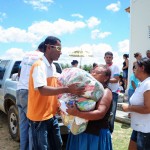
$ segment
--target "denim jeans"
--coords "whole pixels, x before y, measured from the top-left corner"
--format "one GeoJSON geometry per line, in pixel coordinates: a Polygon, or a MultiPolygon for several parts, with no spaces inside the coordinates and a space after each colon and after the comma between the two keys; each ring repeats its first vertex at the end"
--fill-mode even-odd
{"type": "Polygon", "coordinates": [[[118,94],[114,92],[112,92],[113,97],[112,102],[112,106],[111,111],[113,114],[109,122],[110,133],[111,132],[112,133],[114,129],[114,124],[116,113],[117,106],[118,98],[118,94]]]}
{"type": "Polygon", "coordinates": [[[135,90],[133,89],[129,89],[128,92],[128,101],[130,105],[130,98],[133,94],[135,90]]]}
{"type": "Polygon", "coordinates": [[[18,107],[19,113],[19,118],[20,134],[20,150],[32,150],[32,136],[31,127],[30,127],[28,118],[26,117],[27,107],[28,94],[28,90],[23,89],[21,90],[17,90],[16,95],[16,103],[18,107]]]}
{"type": "Polygon", "coordinates": [[[150,150],[150,133],[147,133],[137,132],[137,150],[150,150]]]}
{"type": "Polygon", "coordinates": [[[136,142],[137,146],[137,150],[150,150],[150,133],[144,133],[137,131],[133,130],[131,136],[131,140],[135,142],[136,142]]]}
{"type": "Polygon", "coordinates": [[[123,78],[126,79],[128,78],[128,70],[123,70],[123,78]]]}
{"type": "Polygon", "coordinates": [[[137,131],[133,130],[131,134],[131,138],[130,138],[132,141],[137,142],[137,131]]]}
{"type": "Polygon", "coordinates": [[[34,150],[61,150],[62,148],[62,140],[60,132],[60,130],[57,118],[55,117],[52,118],[48,120],[42,121],[31,121],[30,119],[31,124],[33,140],[33,144],[34,150]]]}

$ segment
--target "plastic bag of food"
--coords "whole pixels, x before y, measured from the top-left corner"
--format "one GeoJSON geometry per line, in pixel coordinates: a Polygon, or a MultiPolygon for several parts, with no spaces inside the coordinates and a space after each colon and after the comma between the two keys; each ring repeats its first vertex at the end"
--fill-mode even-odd
{"type": "MultiPolygon", "coordinates": [[[[104,89],[101,83],[99,82],[87,72],[79,68],[75,68],[75,67],[73,68],[68,68],[64,69],[60,76],[59,75],[58,79],[62,86],[67,86],[73,83],[79,83],[78,85],[79,87],[83,87],[84,85],[85,89],[85,93],[81,96],[89,99],[91,99],[97,102],[102,96],[104,92],[104,89]]],[[[58,96],[61,97],[61,95],[58,96]]],[[[62,95],[63,97],[63,94],[62,95]]]]}
{"type": "Polygon", "coordinates": [[[68,127],[69,130],[70,128],[71,133],[75,135],[79,134],[85,131],[88,123],[88,120],[87,120],[77,117],[70,115],[64,112],[61,112],[61,116],[63,124],[68,127]]]}
{"type": "Polygon", "coordinates": [[[61,114],[61,116],[63,124],[69,128],[71,132],[75,135],[81,133],[85,131],[88,123],[88,120],[74,116],[70,115],[66,112],[66,107],[67,109],[66,105],[70,105],[71,106],[75,104],[76,102],[72,100],[67,103],[63,101],[60,101],[61,105],[61,111],[62,109],[61,114]]]}
{"type": "Polygon", "coordinates": [[[77,68],[66,68],[68,69],[64,69],[62,73],[59,77],[58,79],[60,82],[62,87],[63,86],[67,86],[73,83],[79,83],[78,87],[79,86],[80,87],[84,86],[85,88],[85,93],[80,97],[73,95],[69,93],[61,94],[58,97],[58,98],[61,104],[62,114],[61,112],[62,122],[63,120],[64,125],[66,125],[74,135],[78,134],[86,130],[87,124],[88,124],[88,120],[73,116],[67,114],[66,109],[67,108],[66,105],[71,105],[75,104],[80,111],[89,111],[94,110],[97,101],[100,100],[103,95],[104,89],[101,83],[100,83],[88,73],[85,71],[81,69],[77,68]]]}
{"type": "MultiPolygon", "coordinates": [[[[70,130],[72,134],[76,135],[81,133],[85,131],[88,123],[88,121],[82,122],[81,124],[77,124],[76,121],[77,117],[76,119],[76,116],[72,124],[71,125],[70,130]]],[[[81,119],[81,118],[80,117],[80,119],[81,119]]]]}
{"type": "MultiPolygon", "coordinates": [[[[92,99],[86,99],[86,98],[81,101],[81,100],[79,100],[76,102],[76,105],[77,107],[80,111],[90,111],[95,109],[95,106],[96,106],[96,102],[93,100],[92,99]]],[[[79,98],[80,99],[80,98],[79,98]]]]}

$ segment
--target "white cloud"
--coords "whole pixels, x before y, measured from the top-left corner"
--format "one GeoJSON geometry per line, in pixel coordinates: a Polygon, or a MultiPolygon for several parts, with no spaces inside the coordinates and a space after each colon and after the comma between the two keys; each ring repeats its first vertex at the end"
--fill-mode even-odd
{"type": "Polygon", "coordinates": [[[48,11],[48,6],[53,3],[53,0],[24,0],[24,3],[28,4],[32,6],[33,6],[34,9],[43,10],[48,11]]]}
{"type": "Polygon", "coordinates": [[[69,21],[62,19],[58,19],[57,21],[53,22],[44,21],[38,22],[33,23],[31,26],[29,26],[27,30],[23,30],[18,28],[12,27],[5,29],[4,28],[0,26],[0,42],[28,42],[33,44],[43,38],[43,36],[50,34],[53,35],[60,35],[58,36],[69,33],[73,33],[75,30],[80,29],[86,27],[86,25],[84,22],[78,21],[69,21]]]}
{"type": "MultiPolygon", "coordinates": [[[[79,46],[71,47],[63,47],[62,50],[62,54],[59,59],[59,62],[63,64],[69,64],[70,66],[71,61],[74,59],[78,60],[80,62],[81,60],[81,65],[91,65],[95,62],[99,64],[105,64],[104,57],[105,52],[109,51],[113,52],[114,56],[113,62],[116,64],[119,64],[121,62],[123,62],[122,56],[123,55],[119,56],[118,52],[113,50],[111,46],[111,45],[105,43],[97,44],[88,44],[86,43],[79,46]],[[83,58],[77,57],[73,57],[69,56],[70,52],[77,50],[82,50],[80,49],[88,51],[94,56],[92,57],[81,57],[83,58]]],[[[22,58],[25,53],[22,49],[14,48],[10,48],[12,49],[8,49],[3,56],[0,57],[0,59],[5,59],[14,58],[18,59],[22,58]]],[[[120,64],[120,66],[120,70],[122,66],[120,64]]]]}
{"type": "Polygon", "coordinates": [[[76,30],[82,28],[83,28],[87,25],[83,22],[79,21],[69,21],[62,19],[58,19],[58,20],[52,23],[47,21],[43,21],[35,23],[30,27],[29,28],[29,32],[34,33],[41,36],[42,35],[49,35],[47,34],[56,35],[60,35],[68,33],[72,33],[76,30]]]}
{"type": "Polygon", "coordinates": [[[3,29],[0,25],[0,36],[1,34],[0,38],[0,42],[27,42],[31,43],[35,41],[38,41],[39,39],[36,35],[30,32],[25,31],[27,30],[22,30],[18,28],[12,27],[11,27],[7,29],[3,29]]]}
{"type": "MultiPolygon", "coordinates": [[[[119,51],[114,51],[111,46],[111,45],[105,43],[95,44],[88,44],[86,43],[79,46],[73,47],[63,47],[62,52],[62,56],[60,57],[59,62],[60,62],[64,64],[69,64],[70,66],[71,61],[74,59],[78,60],[80,62],[81,60],[81,64],[82,66],[84,65],[88,65],[92,64],[91,65],[95,62],[99,64],[105,64],[104,57],[105,52],[110,51],[113,53],[114,57],[113,62],[117,65],[123,62],[122,55],[120,56],[118,52],[119,51]],[[88,51],[93,54],[93,57],[85,57],[79,58],[81,57],[73,57],[69,56],[70,52],[77,50],[82,50],[80,49],[88,51]]],[[[119,68],[121,72],[122,65],[119,65],[119,68]]]]}
{"type": "Polygon", "coordinates": [[[19,59],[19,60],[24,56],[25,52],[24,53],[23,49],[15,48],[10,48],[12,49],[8,49],[3,56],[0,57],[0,59],[19,59]]]}
{"type": "Polygon", "coordinates": [[[87,20],[87,24],[89,28],[92,28],[100,24],[101,22],[102,21],[95,17],[91,17],[87,20]]]}
{"type": "Polygon", "coordinates": [[[129,40],[127,39],[119,42],[118,43],[118,48],[119,52],[125,53],[129,53],[129,40]]]}
{"type": "Polygon", "coordinates": [[[80,60],[82,60],[82,65],[88,64],[86,65],[93,64],[95,62],[100,63],[98,64],[102,64],[106,63],[104,61],[104,53],[107,51],[112,51],[112,47],[109,45],[104,43],[100,44],[91,44],[93,45],[89,44],[86,43],[79,46],[73,47],[63,47],[62,51],[62,55],[59,60],[59,61],[64,63],[65,65],[66,63],[70,64],[70,63],[73,59],[77,59],[80,63],[80,60]],[[89,53],[93,55],[93,57],[82,57],[82,59],[79,57],[72,57],[68,55],[73,51],[78,50],[82,50],[80,49],[88,51],[89,53]]]}
{"type": "Polygon", "coordinates": [[[112,32],[100,32],[100,30],[96,29],[97,30],[93,30],[91,33],[91,38],[93,39],[97,39],[98,38],[103,39],[112,34],[110,33],[112,32]]]}
{"type": "Polygon", "coordinates": [[[112,10],[110,11],[116,12],[120,10],[120,9],[121,4],[119,0],[117,3],[113,3],[107,6],[106,7],[107,10],[112,10]]]}
{"type": "MultiPolygon", "coordinates": [[[[86,27],[88,27],[93,28],[102,22],[95,17],[91,17],[86,21],[70,21],[62,19],[61,18],[53,22],[45,21],[35,22],[30,26],[26,29],[22,29],[14,27],[6,28],[6,29],[1,26],[0,27],[0,42],[26,42],[34,44],[35,43],[41,40],[43,37],[48,35],[49,34],[57,36],[60,36],[66,34],[71,34],[77,30],[82,29],[86,27]]],[[[107,33],[103,33],[95,34],[100,38],[104,38],[110,34],[110,33],[105,32],[107,33]]]]}
{"type": "Polygon", "coordinates": [[[75,17],[82,18],[84,17],[80,14],[79,14],[75,13],[77,14],[73,14],[70,16],[75,17]]]}
{"type": "Polygon", "coordinates": [[[4,21],[2,20],[7,17],[6,13],[0,12],[0,22],[4,21]]]}

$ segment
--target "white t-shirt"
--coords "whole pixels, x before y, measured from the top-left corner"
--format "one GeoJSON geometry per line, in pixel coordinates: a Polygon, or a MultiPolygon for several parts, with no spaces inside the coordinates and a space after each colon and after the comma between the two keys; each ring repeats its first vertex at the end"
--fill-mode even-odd
{"type": "Polygon", "coordinates": [[[39,87],[48,85],[47,84],[47,78],[52,77],[58,77],[58,73],[56,72],[56,68],[54,64],[52,63],[53,64],[49,64],[49,63],[45,56],[43,56],[42,59],[42,61],[40,65],[39,66],[34,68],[33,73],[32,75],[34,84],[34,88],[37,89],[39,87]]]}
{"type": "MultiPolygon", "coordinates": [[[[139,131],[145,133],[149,133],[150,131],[150,114],[142,114],[134,112],[131,112],[131,126],[134,130],[139,131]]],[[[149,89],[150,91],[150,77],[148,77],[148,78],[144,80],[144,81],[139,84],[139,85],[135,90],[134,94],[131,96],[130,101],[131,105],[143,106],[144,104],[144,95],[143,97],[144,92],[148,91],[149,89]]]]}
{"type": "MultiPolygon", "coordinates": [[[[111,78],[115,78],[113,77],[118,76],[119,78],[120,72],[119,67],[117,65],[113,64],[110,66],[109,67],[111,71],[111,78]]],[[[119,88],[119,83],[109,83],[108,86],[112,91],[113,92],[117,93],[117,92],[119,88]]]]}
{"type": "Polygon", "coordinates": [[[21,71],[18,84],[17,87],[18,91],[20,89],[28,89],[29,79],[30,70],[33,63],[43,56],[43,53],[39,51],[32,51],[26,54],[25,55],[23,58],[23,59],[20,65],[21,67],[21,71]]]}
{"type": "Polygon", "coordinates": [[[120,84],[119,86],[119,91],[123,91],[124,90],[122,86],[120,84]]]}

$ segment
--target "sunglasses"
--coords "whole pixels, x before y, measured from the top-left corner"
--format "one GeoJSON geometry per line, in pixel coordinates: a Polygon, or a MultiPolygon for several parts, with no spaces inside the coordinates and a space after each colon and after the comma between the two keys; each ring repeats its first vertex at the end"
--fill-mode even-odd
{"type": "Polygon", "coordinates": [[[61,46],[51,45],[49,46],[53,48],[54,48],[58,51],[61,51],[61,46]]]}

